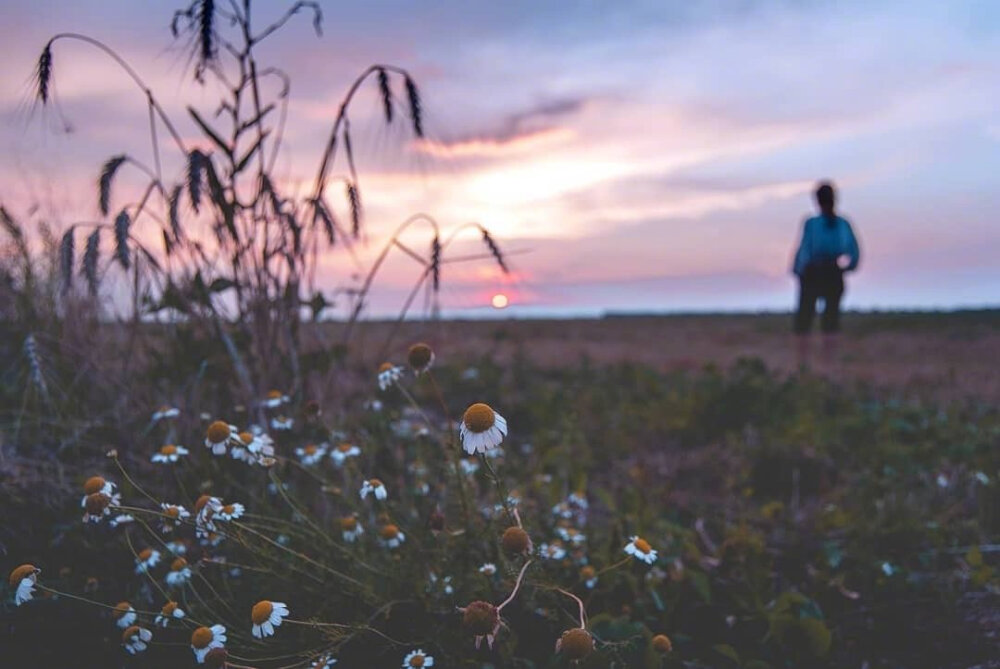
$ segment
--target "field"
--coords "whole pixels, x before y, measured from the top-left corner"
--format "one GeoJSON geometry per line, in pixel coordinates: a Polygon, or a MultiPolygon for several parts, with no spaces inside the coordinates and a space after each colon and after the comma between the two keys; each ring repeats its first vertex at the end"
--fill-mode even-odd
{"type": "MultiPolygon", "coordinates": [[[[1000,312],[848,314],[838,357],[798,370],[786,315],[619,317],[593,320],[360,323],[349,346],[337,347],[343,326],[326,323],[302,331],[311,349],[303,392],[273,410],[237,406],[225,373],[199,372],[202,349],[189,348],[191,361],[169,356],[172,330],[145,333],[158,353],[132,365],[128,395],[102,409],[122,371],[57,388],[56,362],[49,362],[51,390],[66,393],[57,420],[43,419],[39,399],[8,386],[0,476],[2,564],[10,571],[24,562],[43,568],[32,600],[14,607],[12,582],[1,608],[0,645],[6,666],[195,666],[192,631],[198,625],[225,624],[229,667],[307,667],[331,655],[344,667],[399,666],[418,648],[442,667],[819,667],[993,667],[1000,650],[1000,598],[995,556],[1000,530],[999,379],[990,363],[1000,351],[1000,312]],[[220,456],[201,445],[209,422],[222,416],[240,428],[286,414],[296,421],[291,430],[270,429],[276,452],[265,464],[220,456]],[[473,402],[486,402],[508,422],[501,449],[460,460],[455,422],[473,402]],[[206,536],[201,514],[165,533],[159,502],[179,503],[192,511],[201,492],[245,505],[245,516],[218,520],[206,536]],[[84,481],[95,474],[116,482],[124,501],[111,507],[135,520],[112,528],[100,507],[95,523],[80,521],[84,481]],[[112,607],[127,599],[154,637],[148,650],[132,658],[112,607]],[[251,633],[251,608],[260,600],[282,601],[291,612],[273,636],[259,641],[251,633]],[[406,349],[418,340],[431,344],[436,357],[430,371],[415,376],[406,349]],[[191,580],[165,581],[177,563],[166,542],[182,536],[191,580]],[[167,442],[186,444],[191,454],[175,464],[152,464],[148,457],[167,442]],[[166,601],[176,601],[189,615],[162,628],[152,620],[166,601]],[[359,499],[358,489],[373,476],[386,483],[387,500],[359,499]],[[385,360],[399,364],[398,377],[379,391],[375,369],[385,360]],[[151,422],[150,413],[166,401],[181,409],[178,418],[151,422]],[[523,526],[532,546],[509,546],[504,531],[523,526]],[[339,462],[330,457],[342,442],[359,446],[359,455],[339,462]],[[164,554],[159,563],[137,570],[147,547],[164,554]],[[346,539],[347,517],[367,529],[355,542],[346,539]],[[312,442],[326,450],[317,460],[301,449],[312,442]]],[[[87,364],[115,366],[113,350],[87,364]]]]}

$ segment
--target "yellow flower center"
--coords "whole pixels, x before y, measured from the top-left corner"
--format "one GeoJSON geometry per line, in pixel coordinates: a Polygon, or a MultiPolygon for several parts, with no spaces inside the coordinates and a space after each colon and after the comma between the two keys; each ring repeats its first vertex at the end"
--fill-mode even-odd
{"type": "Polygon", "coordinates": [[[357,526],[357,519],[353,517],[345,517],[340,519],[340,523],[342,530],[349,531],[354,531],[357,526]]]}
{"type": "Polygon", "coordinates": [[[431,347],[424,343],[416,343],[409,348],[408,355],[408,362],[411,367],[416,370],[423,370],[430,364],[433,353],[431,347]]]}
{"type": "Polygon", "coordinates": [[[215,421],[208,426],[207,433],[207,437],[210,442],[216,444],[225,442],[229,437],[231,432],[230,427],[225,421],[215,421]]]}
{"type": "Polygon", "coordinates": [[[99,476],[93,476],[86,481],[84,485],[84,492],[88,495],[101,491],[104,487],[106,483],[105,479],[99,476]]]}
{"type": "Polygon", "coordinates": [[[381,373],[386,372],[390,370],[394,367],[391,362],[384,362],[378,367],[378,372],[381,373]]]}
{"type": "Polygon", "coordinates": [[[211,629],[203,626],[198,628],[192,633],[191,644],[195,649],[201,649],[206,647],[212,642],[214,635],[211,629]]]}
{"type": "Polygon", "coordinates": [[[308,444],[310,445],[305,446],[304,451],[307,455],[314,455],[318,451],[318,447],[312,444],[308,444]]]}
{"type": "Polygon", "coordinates": [[[664,653],[668,652],[672,650],[672,642],[665,634],[658,634],[653,637],[652,642],[653,648],[659,652],[664,653]]]}
{"type": "Polygon", "coordinates": [[[186,560],[182,557],[178,557],[172,562],[171,566],[171,570],[177,572],[183,570],[188,564],[186,560]]]}
{"type": "Polygon", "coordinates": [[[170,518],[175,519],[179,517],[180,511],[179,507],[174,506],[170,506],[164,509],[164,514],[170,518]]]}
{"type": "Polygon", "coordinates": [[[487,404],[481,403],[475,403],[466,409],[463,419],[465,425],[472,433],[482,433],[493,427],[495,420],[495,412],[487,404]]]}
{"type": "Polygon", "coordinates": [[[390,540],[395,538],[399,535],[399,530],[397,526],[393,524],[386,524],[381,528],[380,533],[383,539],[390,540]]]}
{"type": "Polygon", "coordinates": [[[338,446],[338,450],[343,453],[346,453],[350,451],[353,447],[351,444],[347,443],[342,443],[338,446]]]}
{"type": "Polygon", "coordinates": [[[176,445],[169,444],[161,447],[161,454],[166,455],[172,455],[176,453],[177,449],[176,445]]]}
{"type": "Polygon", "coordinates": [[[200,512],[206,505],[210,500],[212,496],[204,494],[199,497],[194,506],[194,509],[196,513],[200,512]]]}
{"type": "Polygon", "coordinates": [[[282,393],[278,390],[270,390],[267,394],[267,399],[279,399],[282,397],[282,393]]]}
{"type": "Polygon", "coordinates": [[[372,488],[376,488],[384,486],[380,479],[374,478],[369,480],[369,484],[372,488]]]}
{"type": "Polygon", "coordinates": [[[593,578],[596,574],[594,567],[588,565],[582,568],[580,574],[582,578],[588,580],[593,578]]]}
{"type": "Polygon", "coordinates": [[[222,507],[222,513],[229,515],[233,514],[235,510],[235,506],[233,504],[229,504],[222,507]]]}
{"type": "Polygon", "coordinates": [[[594,647],[593,639],[589,632],[581,628],[577,628],[565,631],[562,636],[560,645],[561,649],[570,660],[578,660],[584,658],[592,652],[594,647]]]}
{"type": "Polygon", "coordinates": [[[122,601],[115,606],[112,614],[114,619],[119,619],[128,613],[131,608],[130,602],[126,601],[122,601]]]}
{"type": "Polygon", "coordinates": [[[262,600],[253,606],[251,613],[252,622],[257,625],[260,625],[269,619],[273,610],[273,606],[271,602],[267,600],[262,600]]]}
{"type": "Polygon", "coordinates": [[[172,616],[177,608],[178,608],[178,604],[176,602],[170,601],[163,606],[161,610],[161,614],[165,616],[172,616]]]}
{"type": "Polygon", "coordinates": [[[124,630],[122,637],[123,642],[126,643],[130,642],[132,637],[138,635],[140,629],[138,625],[133,625],[124,630]]]}
{"type": "Polygon", "coordinates": [[[10,573],[9,582],[12,587],[17,587],[23,579],[28,577],[33,574],[36,570],[35,566],[30,564],[22,564],[16,568],[10,573]]]}
{"type": "Polygon", "coordinates": [[[254,436],[251,432],[245,431],[238,434],[239,438],[246,446],[253,442],[254,436]]]}
{"type": "Polygon", "coordinates": [[[425,656],[418,654],[411,658],[409,662],[410,667],[423,667],[425,663],[425,656]]]}
{"type": "Polygon", "coordinates": [[[145,561],[152,557],[153,549],[149,548],[145,548],[137,555],[141,561],[145,561]]]}
{"type": "Polygon", "coordinates": [[[636,538],[633,543],[636,549],[640,551],[641,553],[646,554],[650,553],[652,549],[651,545],[645,540],[641,538],[636,538]]]}

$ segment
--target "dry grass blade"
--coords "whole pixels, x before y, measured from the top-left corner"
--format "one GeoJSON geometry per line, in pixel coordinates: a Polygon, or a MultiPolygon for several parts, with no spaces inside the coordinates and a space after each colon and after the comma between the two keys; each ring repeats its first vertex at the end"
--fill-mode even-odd
{"type": "Polygon", "coordinates": [[[192,206],[196,214],[200,211],[202,187],[202,176],[207,159],[203,153],[198,149],[194,149],[188,154],[187,173],[187,186],[192,206]]]}
{"type": "Polygon", "coordinates": [[[387,124],[391,124],[393,119],[393,113],[392,96],[389,84],[389,79],[387,71],[380,66],[377,71],[377,78],[387,124]]]}
{"type": "Polygon", "coordinates": [[[59,252],[60,264],[60,272],[62,280],[62,293],[68,292],[72,285],[72,280],[75,250],[74,243],[74,228],[70,227],[63,235],[60,242],[59,252]]]}
{"type": "Polygon", "coordinates": [[[483,239],[489,249],[490,253],[495,259],[501,269],[506,274],[510,273],[499,247],[493,239],[486,228],[481,228],[483,239]]]}
{"type": "Polygon", "coordinates": [[[125,270],[130,268],[131,261],[128,246],[129,229],[131,224],[131,220],[127,211],[123,209],[116,218],[114,228],[116,246],[115,251],[115,257],[125,270]]]}
{"type": "Polygon", "coordinates": [[[347,196],[350,205],[352,225],[352,235],[356,238],[360,236],[361,216],[361,204],[359,191],[354,183],[348,181],[347,186],[347,196]]]}
{"type": "Polygon", "coordinates": [[[407,73],[404,78],[405,82],[405,86],[414,133],[420,138],[424,138],[422,119],[422,106],[418,90],[415,83],[407,73]]]}
{"type": "Polygon", "coordinates": [[[442,249],[439,236],[436,234],[432,241],[431,258],[431,263],[432,285],[435,292],[439,292],[440,284],[441,260],[442,249]]]}
{"type": "Polygon", "coordinates": [[[127,159],[125,154],[111,157],[103,166],[99,180],[99,205],[102,216],[107,216],[109,212],[110,198],[110,193],[112,182],[117,171],[127,159]]]}
{"type": "Polygon", "coordinates": [[[183,189],[182,184],[177,184],[170,195],[168,207],[168,214],[169,222],[174,239],[179,240],[181,231],[179,217],[179,212],[180,196],[183,189]]]}
{"type": "Polygon", "coordinates": [[[233,157],[233,150],[222,138],[200,115],[193,107],[188,106],[187,111],[199,127],[232,161],[233,157]]]}
{"type": "Polygon", "coordinates": [[[214,30],[215,6],[214,0],[201,0],[198,12],[199,36],[199,60],[196,70],[196,77],[200,80],[205,70],[215,58],[217,53],[214,30]]]}
{"type": "Polygon", "coordinates": [[[335,244],[336,236],[335,232],[336,226],[334,219],[331,213],[322,198],[318,198],[312,201],[314,208],[314,223],[317,218],[322,221],[329,245],[332,246],[335,244]]]}
{"type": "Polygon", "coordinates": [[[92,296],[96,296],[98,289],[98,278],[97,271],[99,256],[100,228],[95,228],[93,232],[87,238],[83,260],[82,272],[86,280],[89,292],[92,296]]]}
{"type": "Polygon", "coordinates": [[[162,229],[162,238],[164,246],[164,251],[167,257],[171,256],[173,252],[173,243],[170,234],[166,229],[162,229]]]}
{"type": "Polygon", "coordinates": [[[37,98],[41,101],[43,105],[47,104],[49,100],[49,85],[51,80],[52,70],[52,60],[51,41],[44,48],[39,58],[36,69],[37,98]]]}
{"type": "Polygon", "coordinates": [[[20,226],[3,206],[0,206],[0,221],[5,229],[12,238],[17,246],[20,253],[26,254],[27,250],[25,238],[23,231],[20,226]]]}
{"type": "Polygon", "coordinates": [[[205,157],[203,164],[208,183],[212,201],[216,205],[223,215],[223,222],[233,241],[239,244],[239,236],[235,226],[234,217],[234,205],[227,199],[225,190],[214,168],[214,164],[209,157],[205,157]]]}

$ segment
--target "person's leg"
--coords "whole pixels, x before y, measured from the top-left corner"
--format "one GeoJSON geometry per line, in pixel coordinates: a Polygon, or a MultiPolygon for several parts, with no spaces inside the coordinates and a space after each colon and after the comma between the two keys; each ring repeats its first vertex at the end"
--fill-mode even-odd
{"type": "Polygon", "coordinates": [[[824,308],[821,318],[821,327],[823,334],[823,353],[824,361],[831,364],[835,361],[839,345],[840,315],[840,305],[844,290],[843,280],[841,270],[836,269],[826,278],[824,288],[824,308]]]}
{"type": "Polygon", "coordinates": [[[799,296],[798,305],[794,320],[794,330],[796,342],[796,349],[797,363],[799,367],[808,365],[810,332],[815,315],[816,301],[817,297],[814,277],[808,268],[799,279],[799,296]]]}

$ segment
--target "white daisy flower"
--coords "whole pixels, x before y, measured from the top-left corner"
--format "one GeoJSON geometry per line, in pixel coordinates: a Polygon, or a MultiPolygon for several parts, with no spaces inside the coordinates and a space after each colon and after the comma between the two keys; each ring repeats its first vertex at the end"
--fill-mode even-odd
{"type": "Polygon", "coordinates": [[[240,446],[237,427],[229,424],[224,421],[218,420],[209,425],[206,431],[205,447],[210,448],[214,455],[224,455],[229,445],[240,446]]]}
{"type": "Polygon", "coordinates": [[[160,562],[161,554],[158,550],[151,548],[146,548],[139,552],[136,558],[136,574],[145,573],[160,562]]]}
{"type": "Polygon", "coordinates": [[[240,503],[230,503],[219,507],[215,512],[213,518],[223,521],[229,521],[240,518],[245,513],[245,507],[240,503]]]}
{"type": "Polygon", "coordinates": [[[175,417],[179,415],[179,410],[178,408],[166,405],[162,405],[159,409],[152,414],[152,420],[155,422],[163,419],[175,417]]]}
{"type": "Polygon", "coordinates": [[[366,409],[375,412],[380,412],[383,408],[383,404],[381,400],[377,399],[373,399],[366,401],[364,405],[366,409]]]}
{"type": "Polygon", "coordinates": [[[118,514],[109,521],[109,526],[113,528],[136,521],[133,515],[127,514],[118,514]]]}
{"type": "Polygon", "coordinates": [[[395,525],[390,523],[382,526],[380,530],[380,537],[382,541],[388,548],[393,549],[399,547],[405,540],[405,534],[395,525]]]}
{"type": "Polygon", "coordinates": [[[329,669],[339,661],[328,654],[319,657],[310,664],[308,669],[329,669]]]}
{"type": "Polygon", "coordinates": [[[636,536],[631,536],[629,544],[623,549],[626,553],[635,557],[639,560],[651,565],[657,560],[657,552],[646,540],[636,536]]]}
{"type": "Polygon", "coordinates": [[[563,527],[561,526],[556,528],[556,531],[562,540],[575,545],[580,545],[586,541],[586,536],[578,530],[571,527],[563,527]]]}
{"type": "Polygon", "coordinates": [[[84,485],[84,495],[81,499],[81,508],[86,507],[88,498],[93,495],[99,493],[107,496],[111,506],[117,506],[121,504],[121,495],[117,490],[116,484],[99,476],[93,476],[86,481],[84,485]]]}
{"type": "Polygon", "coordinates": [[[589,504],[583,492],[574,492],[569,495],[566,501],[572,506],[585,511],[589,508],[589,504]]]}
{"type": "Polygon", "coordinates": [[[37,576],[41,570],[33,565],[29,564],[23,564],[13,569],[9,576],[9,583],[11,587],[15,589],[15,605],[18,606],[27,601],[33,599],[34,588],[37,582],[37,576]]]}
{"type": "Polygon", "coordinates": [[[360,495],[361,499],[365,499],[369,493],[379,500],[383,500],[387,498],[387,490],[382,481],[376,478],[364,481],[360,490],[360,495]]]}
{"type": "Polygon", "coordinates": [[[473,475],[478,471],[480,466],[478,461],[473,458],[462,458],[460,461],[460,467],[463,473],[467,475],[473,475]]]}
{"type": "Polygon", "coordinates": [[[340,523],[343,539],[347,542],[352,543],[364,533],[363,527],[354,516],[340,518],[340,523]]]}
{"type": "Polygon", "coordinates": [[[277,430],[288,430],[292,429],[294,422],[293,418],[282,416],[273,417],[270,422],[272,429],[277,430]]]}
{"type": "Polygon", "coordinates": [[[225,626],[217,624],[210,627],[199,627],[193,631],[191,638],[191,647],[199,664],[204,662],[206,656],[212,649],[224,647],[226,640],[226,630],[225,626]]]}
{"type": "Polygon", "coordinates": [[[167,584],[172,587],[178,587],[183,585],[191,579],[192,575],[192,570],[185,558],[181,557],[177,557],[172,561],[170,569],[165,578],[167,584]]]}
{"type": "Polygon", "coordinates": [[[408,349],[407,361],[410,367],[413,371],[418,376],[430,369],[433,364],[435,359],[435,355],[431,347],[425,343],[415,343],[408,349]]]}
{"type": "Polygon", "coordinates": [[[100,521],[111,514],[111,508],[112,498],[101,492],[97,492],[87,496],[84,500],[85,513],[83,517],[83,521],[89,523],[96,523],[100,521]]]}
{"type": "Polygon", "coordinates": [[[301,463],[306,466],[311,466],[317,464],[325,456],[327,451],[326,447],[322,445],[318,446],[314,444],[310,444],[296,449],[296,454],[300,459],[301,463]]]}
{"type": "Polygon", "coordinates": [[[119,628],[125,629],[131,626],[135,621],[137,617],[137,613],[128,601],[121,601],[116,605],[112,611],[112,617],[119,628]]]}
{"type": "Polygon", "coordinates": [[[358,446],[344,442],[339,444],[339,445],[329,453],[331,458],[337,466],[342,466],[348,458],[359,456],[361,452],[358,446]]]}
{"type": "Polygon", "coordinates": [[[186,555],[187,550],[187,546],[184,540],[169,541],[165,545],[166,550],[176,556],[186,555]]]}
{"type": "Polygon", "coordinates": [[[222,501],[220,498],[204,494],[196,502],[194,507],[196,528],[196,535],[200,538],[207,536],[210,533],[215,532],[217,528],[213,520],[216,512],[222,508],[222,501]]]}
{"type": "Polygon", "coordinates": [[[507,421],[489,406],[483,403],[475,403],[467,408],[463,416],[460,427],[460,435],[464,449],[468,454],[485,453],[499,446],[507,432],[507,421]]]}
{"type": "Polygon", "coordinates": [[[170,620],[173,619],[179,620],[184,618],[186,614],[179,606],[177,602],[173,601],[169,601],[161,608],[161,612],[156,616],[154,624],[163,627],[167,627],[170,620]]]}
{"type": "Polygon", "coordinates": [[[479,567],[479,572],[489,576],[495,575],[497,571],[497,566],[493,563],[485,563],[479,567]]]}
{"type": "Polygon", "coordinates": [[[253,636],[257,638],[263,638],[274,634],[274,628],[280,626],[283,618],[289,616],[289,611],[286,605],[280,602],[272,602],[268,600],[262,600],[253,606],[251,611],[252,627],[253,636]]]}
{"type": "Polygon", "coordinates": [[[173,529],[182,525],[184,520],[190,517],[190,512],[186,510],[183,506],[166,503],[161,503],[161,530],[165,533],[171,533],[173,529]]]}
{"type": "Polygon", "coordinates": [[[454,589],[451,584],[452,576],[446,576],[440,579],[435,573],[431,572],[429,575],[429,582],[427,587],[427,591],[430,592],[435,588],[440,587],[442,592],[447,595],[451,595],[454,593],[454,589]]]}
{"type": "Polygon", "coordinates": [[[384,361],[378,370],[378,383],[380,390],[385,391],[400,380],[403,372],[403,368],[384,361]]]}
{"type": "Polygon", "coordinates": [[[145,628],[133,625],[124,630],[122,637],[122,642],[125,650],[134,655],[145,650],[152,638],[152,632],[145,628]]]}
{"type": "Polygon", "coordinates": [[[182,446],[172,444],[168,444],[161,447],[158,452],[151,455],[151,461],[155,463],[172,463],[176,462],[183,456],[187,455],[190,452],[182,446]]]}
{"type": "Polygon", "coordinates": [[[598,581],[597,571],[590,565],[583,566],[580,571],[580,578],[588,589],[593,589],[598,581]]]}
{"type": "Polygon", "coordinates": [[[270,390],[264,400],[261,401],[262,406],[269,408],[276,408],[289,402],[290,398],[277,390],[270,390]]]}
{"type": "Polygon", "coordinates": [[[547,543],[542,543],[538,550],[543,558],[555,560],[560,560],[564,558],[566,554],[566,550],[559,541],[553,541],[551,544],[547,543]]]}
{"type": "Polygon", "coordinates": [[[434,660],[432,656],[428,655],[421,649],[410,652],[404,659],[402,665],[403,669],[430,667],[434,666],[434,660]]]}

